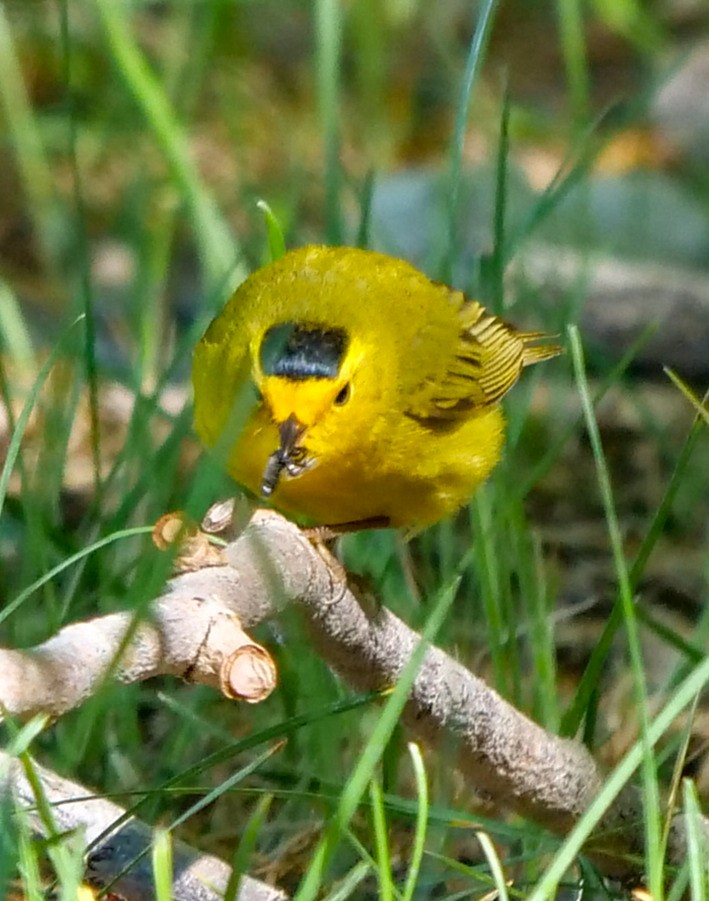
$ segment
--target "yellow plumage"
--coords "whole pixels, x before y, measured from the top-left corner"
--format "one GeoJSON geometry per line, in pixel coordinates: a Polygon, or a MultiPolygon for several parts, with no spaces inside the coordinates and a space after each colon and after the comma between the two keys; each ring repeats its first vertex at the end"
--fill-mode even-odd
{"type": "Polygon", "coordinates": [[[215,446],[234,417],[234,406],[256,396],[228,455],[228,469],[233,478],[256,495],[268,496],[277,509],[313,524],[335,525],[373,521],[418,530],[459,509],[500,459],[504,424],[499,402],[517,380],[523,366],[557,355],[558,346],[538,343],[544,334],[521,332],[456,291],[432,281],[405,262],[376,253],[349,248],[306,247],[293,251],[251,275],[238,289],[197,345],[193,368],[196,430],[207,446],[215,446]]]}

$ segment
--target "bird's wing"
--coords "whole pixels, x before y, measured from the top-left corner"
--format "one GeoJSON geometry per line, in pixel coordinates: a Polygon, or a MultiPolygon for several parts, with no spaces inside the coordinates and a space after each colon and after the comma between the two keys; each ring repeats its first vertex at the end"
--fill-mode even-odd
{"type": "Polygon", "coordinates": [[[500,401],[516,382],[523,367],[558,355],[562,349],[549,341],[549,337],[541,332],[522,332],[506,321],[490,313],[480,303],[465,300],[459,311],[460,331],[456,345],[443,374],[426,381],[412,397],[408,414],[432,427],[451,425],[455,422],[500,401]]]}

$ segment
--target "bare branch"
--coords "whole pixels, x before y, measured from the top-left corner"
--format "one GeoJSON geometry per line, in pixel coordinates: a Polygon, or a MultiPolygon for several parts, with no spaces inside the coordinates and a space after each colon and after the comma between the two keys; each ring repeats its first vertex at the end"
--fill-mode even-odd
{"type": "Polygon", "coordinates": [[[276,685],[276,670],[270,655],[243,631],[237,614],[211,595],[194,596],[174,591],[153,601],[141,622],[131,613],[113,614],[68,626],[39,646],[24,650],[0,650],[0,707],[8,715],[25,718],[38,714],[57,717],[78,706],[97,691],[110,673],[120,682],[131,683],[166,674],[209,685],[231,698],[256,702],[268,696],[276,685]]]}
{"type": "MultiPolygon", "coordinates": [[[[511,706],[483,682],[439,649],[431,646],[416,677],[402,719],[412,734],[430,747],[448,752],[455,748],[456,763],[474,791],[484,794],[501,808],[515,811],[561,835],[566,835],[598,794],[604,776],[583,744],[551,735],[511,706]]],[[[225,550],[230,566],[223,576],[234,578],[230,587],[224,584],[220,594],[249,624],[263,616],[271,598],[298,602],[307,619],[317,651],[349,684],[361,690],[379,690],[396,683],[420,637],[386,608],[354,593],[340,564],[323,556],[294,525],[273,513],[258,510],[245,534],[225,550]]],[[[640,876],[644,841],[642,798],[634,786],[624,789],[602,821],[589,850],[606,875],[628,878],[640,876]]],[[[669,839],[669,859],[680,865],[686,857],[685,822],[678,816],[673,822],[669,839]]],[[[709,820],[702,823],[709,841],[709,820]]]]}
{"type": "MultiPolygon", "coordinates": [[[[149,852],[153,839],[152,831],[147,825],[132,817],[116,826],[126,812],[118,805],[94,795],[83,786],[63,778],[34,762],[33,767],[46,798],[51,805],[56,833],[77,832],[82,833],[86,846],[96,841],[88,853],[86,861],[86,880],[95,887],[104,888],[111,883],[113,892],[131,901],[151,901],[155,896],[151,857],[149,852]],[[118,876],[135,858],[140,858],[125,874],[118,876]]],[[[220,859],[199,852],[180,841],[173,841],[173,898],[177,901],[221,901],[231,875],[231,868],[220,859]]],[[[19,806],[29,815],[32,828],[38,834],[50,838],[41,817],[37,813],[34,792],[20,762],[0,752],[0,788],[4,791],[9,788],[19,806]]],[[[286,894],[258,880],[243,875],[238,896],[241,901],[286,901],[286,894]]]]}
{"type": "MultiPolygon", "coordinates": [[[[353,686],[361,690],[378,690],[395,684],[420,637],[393,614],[351,587],[344,569],[322,547],[316,548],[298,528],[273,512],[257,511],[246,531],[223,551],[228,564],[182,574],[169,584],[166,595],[155,602],[153,623],[140,625],[122,658],[117,675],[126,681],[165,671],[195,679],[196,672],[184,662],[200,658],[201,646],[215,630],[211,619],[199,630],[203,637],[195,643],[193,614],[219,599],[248,628],[279,613],[286,604],[297,602],[307,621],[315,646],[324,659],[353,686]],[[146,628],[144,643],[157,645],[156,655],[180,662],[155,669],[128,666],[137,654],[135,638],[146,628]],[[185,620],[189,650],[176,653],[167,637],[173,630],[164,626],[171,615],[185,620]]],[[[583,745],[547,733],[441,650],[430,647],[415,680],[402,719],[415,737],[430,747],[455,755],[455,761],[471,787],[503,808],[517,812],[564,836],[597,796],[604,775],[583,745]]],[[[607,813],[588,848],[605,874],[631,878],[640,875],[644,838],[641,795],[628,786],[607,813]]],[[[30,673],[36,679],[33,690],[44,700],[33,708],[58,713],[81,701],[100,684],[111,656],[87,654],[88,638],[82,641],[81,668],[96,670],[94,677],[84,677],[82,691],[62,692],[62,702],[52,702],[57,690],[52,665],[30,673]]],[[[38,649],[0,654],[0,673],[8,655],[18,654],[31,661],[69,629],[87,627],[124,637],[126,620],[107,617],[67,629],[38,649]]],[[[681,864],[687,851],[682,819],[675,819],[670,836],[670,859],[681,864]]],[[[226,690],[217,673],[227,654],[221,646],[217,652],[207,654],[206,672],[198,679],[226,690]]],[[[7,701],[4,677],[0,677],[0,701],[7,701]]],[[[95,634],[90,642],[101,643],[95,634]]],[[[709,823],[703,823],[709,837],[709,823]]]]}

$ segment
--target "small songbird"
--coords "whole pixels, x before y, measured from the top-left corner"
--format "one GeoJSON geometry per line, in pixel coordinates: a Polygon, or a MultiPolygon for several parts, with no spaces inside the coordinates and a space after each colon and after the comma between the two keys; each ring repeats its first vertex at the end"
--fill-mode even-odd
{"type": "Polygon", "coordinates": [[[562,352],[544,333],[520,331],[460,292],[430,280],[406,262],[378,253],[353,248],[310,246],[292,251],[252,274],[237,290],[198,344],[193,365],[196,431],[207,446],[215,446],[232,418],[235,404],[252,392],[252,406],[227,458],[228,471],[236,481],[283,512],[307,524],[352,527],[387,525],[418,531],[459,509],[500,460],[505,425],[500,403],[525,367],[562,352]]]}

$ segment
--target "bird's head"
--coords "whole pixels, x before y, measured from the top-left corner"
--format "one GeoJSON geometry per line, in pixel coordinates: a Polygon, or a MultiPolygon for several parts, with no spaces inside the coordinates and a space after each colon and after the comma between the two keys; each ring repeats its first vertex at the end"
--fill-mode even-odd
{"type": "Polygon", "coordinates": [[[308,323],[287,322],[271,327],[263,337],[259,349],[257,383],[266,407],[279,432],[279,444],[270,455],[262,476],[261,493],[267,497],[273,493],[284,470],[292,477],[298,476],[319,462],[309,451],[308,440],[315,432],[332,433],[343,425],[342,415],[353,394],[352,382],[359,355],[353,351],[347,332],[343,329],[308,323]]]}

